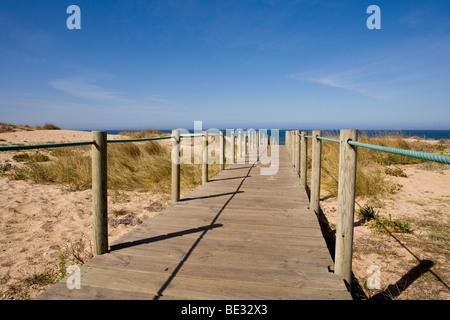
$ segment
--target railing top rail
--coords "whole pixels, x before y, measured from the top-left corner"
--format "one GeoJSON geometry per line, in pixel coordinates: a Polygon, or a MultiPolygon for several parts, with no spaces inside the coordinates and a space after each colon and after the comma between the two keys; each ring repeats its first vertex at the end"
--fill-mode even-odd
{"type": "MultiPolygon", "coordinates": [[[[353,141],[349,140],[348,143],[351,145],[379,151],[384,152],[400,155],[431,161],[441,163],[450,164],[450,156],[423,152],[396,148],[376,145],[358,142],[359,141],[353,141]]],[[[340,140],[334,139],[318,136],[316,136],[317,139],[340,143],[340,140]]],[[[315,138],[312,136],[304,136],[307,138],[315,138]]]]}
{"type": "Polygon", "coordinates": [[[0,146],[0,152],[3,151],[16,151],[20,150],[41,149],[54,148],[67,147],[74,146],[89,145],[94,144],[94,141],[84,141],[82,142],[60,143],[49,144],[27,145],[4,146],[0,146]]]}
{"type": "MultiPolygon", "coordinates": [[[[25,145],[4,146],[0,146],[0,151],[13,151],[28,150],[39,149],[56,148],[67,147],[87,145],[91,145],[95,143],[94,141],[84,141],[80,142],[59,143],[49,144],[25,145]]],[[[145,138],[141,139],[129,139],[107,140],[108,143],[116,143],[135,142],[139,142],[156,140],[169,139],[174,138],[171,136],[166,136],[164,137],[145,138]]]]}
{"type": "MultiPolygon", "coordinates": [[[[26,145],[2,146],[0,146],[0,152],[5,151],[16,151],[25,150],[40,149],[55,148],[77,146],[86,145],[90,145],[96,143],[93,141],[83,141],[81,142],[60,143],[48,144],[26,145]]],[[[175,136],[165,136],[161,137],[146,138],[136,139],[121,139],[107,140],[107,143],[118,143],[137,142],[141,142],[157,140],[171,139],[175,136]]],[[[180,137],[200,137],[204,136],[204,134],[181,134],[180,137]]],[[[221,134],[210,133],[208,136],[221,136],[221,134]]]]}
{"type": "Polygon", "coordinates": [[[351,145],[371,149],[379,151],[391,153],[411,157],[431,161],[447,164],[450,164],[450,156],[422,152],[404,149],[395,148],[389,147],[369,144],[350,140],[347,142],[351,145]]]}
{"type": "Polygon", "coordinates": [[[187,134],[180,134],[181,137],[200,137],[204,135],[202,134],[193,134],[189,133],[187,134]]]}
{"type": "Polygon", "coordinates": [[[317,139],[324,140],[337,143],[340,143],[340,140],[329,138],[318,136],[317,135],[317,139]]]}
{"type": "Polygon", "coordinates": [[[112,140],[107,140],[108,143],[118,143],[135,142],[141,142],[157,140],[170,139],[175,137],[172,136],[166,136],[162,137],[147,138],[135,139],[130,139],[112,140]]]}

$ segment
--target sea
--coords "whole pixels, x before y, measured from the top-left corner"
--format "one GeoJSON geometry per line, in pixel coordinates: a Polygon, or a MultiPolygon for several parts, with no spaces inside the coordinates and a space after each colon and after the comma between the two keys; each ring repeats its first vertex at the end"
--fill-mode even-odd
{"type": "MultiPolygon", "coordinates": [[[[373,136],[382,135],[387,135],[392,134],[401,135],[405,137],[417,137],[427,139],[441,140],[442,139],[450,139],[450,130],[360,130],[358,134],[363,135],[373,136]]],[[[279,144],[284,145],[285,143],[285,135],[286,131],[295,130],[298,129],[279,129],[279,144]]],[[[337,130],[323,130],[323,135],[326,136],[331,134],[333,135],[337,135],[339,134],[337,130]]],[[[117,134],[124,131],[141,131],[139,130],[105,130],[110,134],[117,134]]],[[[157,129],[160,131],[166,133],[170,133],[173,131],[170,129],[157,129]]],[[[226,131],[224,128],[220,130],[226,131]]],[[[270,134],[270,130],[268,130],[268,134],[270,134]]],[[[82,130],[85,131],[91,131],[89,130],[82,130]]],[[[308,132],[312,132],[309,129],[308,132]]]]}

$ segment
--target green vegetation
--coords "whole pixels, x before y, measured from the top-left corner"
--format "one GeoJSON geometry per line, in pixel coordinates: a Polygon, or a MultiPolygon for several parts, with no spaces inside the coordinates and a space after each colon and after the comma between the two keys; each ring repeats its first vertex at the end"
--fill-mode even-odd
{"type": "Polygon", "coordinates": [[[412,233],[412,228],[409,222],[400,219],[396,219],[386,218],[379,215],[379,212],[376,212],[370,205],[365,205],[359,209],[358,213],[360,218],[367,222],[369,222],[368,226],[380,232],[385,232],[387,231],[395,233],[412,233]]]}
{"type": "Polygon", "coordinates": [[[359,211],[359,213],[362,219],[366,220],[364,221],[369,221],[373,220],[378,219],[378,212],[374,212],[376,211],[370,206],[366,205],[362,207],[361,207],[359,211]]]}
{"type": "Polygon", "coordinates": [[[399,219],[392,219],[383,217],[379,217],[370,222],[369,227],[377,230],[381,232],[386,231],[392,232],[395,233],[399,232],[400,233],[412,233],[412,228],[409,222],[399,219]]]}

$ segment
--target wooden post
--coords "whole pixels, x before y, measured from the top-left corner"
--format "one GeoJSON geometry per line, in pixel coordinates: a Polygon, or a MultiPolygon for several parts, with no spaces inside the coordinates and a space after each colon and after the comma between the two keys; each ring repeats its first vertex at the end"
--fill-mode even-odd
{"type": "Polygon", "coordinates": [[[307,134],[306,130],[301,132],[300,151],[300,181],[302,186],[306,189],[307,185],[307,140],[306,136],[307,134]]]}
{"type": "Polygon", "coordinates": [[[257,149],[258,151],[261,141],[261,132],[262,131],[258,130],[257,135],[257,142],[256,140],[257,149]]]}
{"type": "Polygon", "coordinates": [[[311,182],[311,190],[310,205],[310,209],[314,210],[318,215],[320,207],[320,189],[321,167],[321,140],[317,139],[317,136],[321,136],[322,132],[321,130],[315,130],[311,132],[313,137],[312,140],[312,159],[311,182]]]}
{"type": "Polygon", "coordinates": [[[348,144],[348,140],[357,141],[358,135],[357,130],[340,130],[340,147],[339,170],[337,215],[336,238],[335,263],[335,273],[342,277],[347,283],[348,289],[351,289],[352,260],[353,242],[354,214],[355,198],[356,171],[357,163],[357,148],[348,144]]]}
{"type": "Polygon", "coordinates": [[[291,131],[291,161],[293,166],[295,166],[295,132],[297,131],[291,131]]]}
{"type": "Polygon", "coordinates": [[[243,136],[244,144],[244,158],[247,155],[248,151],[248,130],[246,132],[245,130],[243,136]]]}
{"type": "Polygon", "coordinates": [[[208,131],[203,131],[202,144],[202,149],[203,153],[202,158],[202,184],[204,184],[208,182],[208,160],[209,156],[208,147],[208,131]]]}
{"type": "Polygon", "coordinates": [[[237,147],[237,159],[241,158],[242,156],[242,131],[240,131],[238,132],[237,147]]]}
{"type": "Polygon", "coordinates": [[[178,202],[180,199],[180,130],[172,130],[172,158],[171,156],[172,164],[172,190],[171,199],[172,203],[178,202]]]}
{"type": "Polygon", "coordinates": [[[221,170],[224,170],[225,168],[225,136],[223,131],[220,131],[220,134],[219,139],[220,137],[219,146],[219,154],[220,159],[219,161],[221,170]]]}
{"type": "Polygon", "coordinates": [[[93,254],[98,255],[105,254],[108,250],[108,236],[107,213],[107,133],[103,131],[93,131],[93,139],[94,143],[92,146],[92,199],[93,221],[93,230],[94,234],[93,249],[93,254]]]}
{"type": "Polygon", "coordinates": [[[230,136],[229,147],[231,148],[226,150],[230,150],[229,153],[229,157],[230,162],[228,163],[234,164],[235,162],[235,134],[233,129],[230,134],[230,136]]]}
{"type": "Polygon", "coordinates": [[[285,133],[286,147],[286,148],[288,152],[290,157],[290,131],[286,131],[285,133]]]}
{"type": "Polygon", "coordinates": [[[295,130],[297,131],[294,131],[294,144],[295,142],[294,151],[294,165],[295,169],[298,174],[300,173],[300,141],[299,130],[295,130]]]}

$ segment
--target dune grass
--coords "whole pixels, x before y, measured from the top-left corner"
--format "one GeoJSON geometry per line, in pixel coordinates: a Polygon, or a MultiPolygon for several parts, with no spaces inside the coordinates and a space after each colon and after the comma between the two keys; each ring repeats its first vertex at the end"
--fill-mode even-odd
{"type": "MultiPolygon", "coordinates": [[[[170,143],[154,141],[146,142],[108,144],[108,190],[130,190],[171,193],[171,150],[170,143]]],[[[83,190],[91,187],[91,178],[92,168],[90,147],[86,146],[53,149],[47,152],[51,160],[44,163],[32,162],[24,166],[16,167],[11,171],[15,179],[29,180],[39,183],[54,183],[68,185],[71,190],[83,190]]],[[[181,191],[188,191],[201,184],[201,164],[181,164],[181,191]]],[[[141,132],[124,133],[127,137],[136,138],[144,138],[168,135],[154,130],[146,130],[141,132]]],[[[212,163],[209,167],[209,177],[213,176],[219,172],[219,165],[212,163]]]]}
{"type": "Polygon", "coordinates": [[[40,130],[60,130],[60,127],[51,123],[45,123],[44,126],[39,126],[31,127],[28,125],[17,125],[6,123],[0,122],[0,133],[9,132],[23,131],[23,130],[27,131],[40,130]]]}
{"type": "Polygon", "coordinates": [[[45,123],[44,126],[35,126],[34,128],[37,130],[60,130],[62,129],[58,126],[51,123],[45,123]]]}

